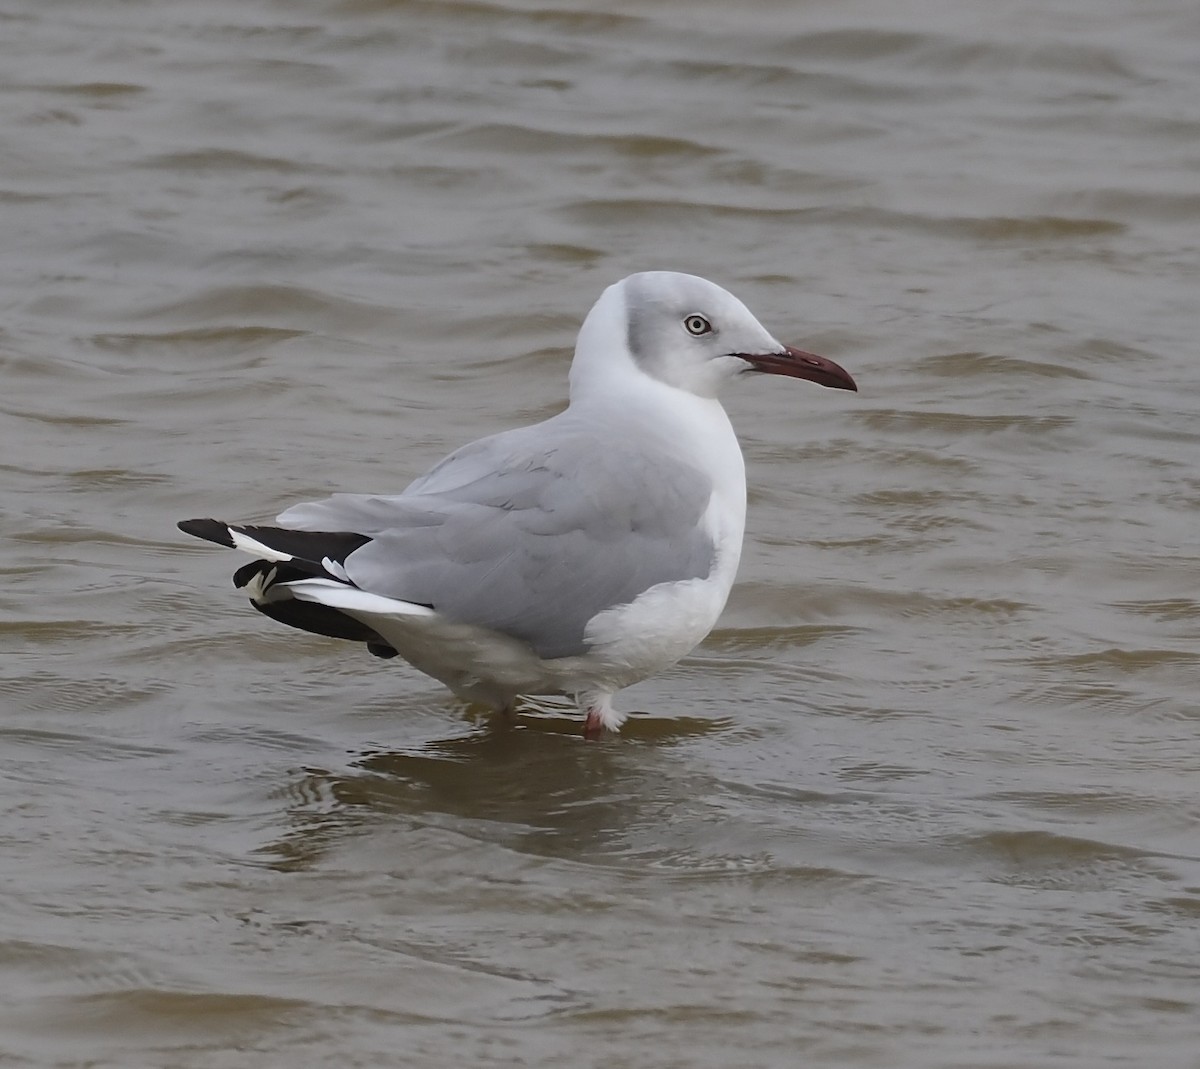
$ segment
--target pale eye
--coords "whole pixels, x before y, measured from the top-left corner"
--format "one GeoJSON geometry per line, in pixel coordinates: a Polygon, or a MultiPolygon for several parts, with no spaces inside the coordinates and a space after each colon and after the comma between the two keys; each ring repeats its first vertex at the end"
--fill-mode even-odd
{"type": "Polygon", "coordinates": [[[685,329],[694,336],[701,336],[707,334],[712,333],[713,329],[709,320],[702,316],[693,314],[685,318],[684,323],[685,329]]]}

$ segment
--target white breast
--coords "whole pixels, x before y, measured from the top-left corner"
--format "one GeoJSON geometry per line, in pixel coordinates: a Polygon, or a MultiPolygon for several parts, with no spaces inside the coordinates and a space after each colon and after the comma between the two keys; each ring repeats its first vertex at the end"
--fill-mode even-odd
{"type": "Polygon", "coordinates": [[[591,648],[586,656],[569,660],[586,663],[587,675],[595,675],[594,686],[618,689],[662,670],[690,652],[712,629],[723,610],[737,572],[743,540],[746,507],[745,464],[731,425],[719,402],[671,389],[670,405],[657,410],[670,412],[668,431],[672,449],[712,478],[714,491],[701,521],[715,548],[713,569],[707,577],[660,584],[648,589],[630,603],[601,611],[589,622],[584,634],[591,648]]]}

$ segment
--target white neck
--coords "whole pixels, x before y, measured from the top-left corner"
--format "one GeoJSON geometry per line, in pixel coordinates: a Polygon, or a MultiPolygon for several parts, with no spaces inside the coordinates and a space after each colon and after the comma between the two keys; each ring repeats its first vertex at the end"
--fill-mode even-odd
{"type": "Polygon", "coordinates": [[[629,354],[625,329],[624,295],[619,283],[606,289],[581,326],[570,372],[570,408],[577,413],[594,409],[593,419],[621,434],[621,426],[635,422],[642,431],[653,431],[665,448],[712,478],[714,497],[721,501],[727,529],[717,533],[722,541],[729,539],[739,547],[744,527],[746,492],[744,461],[733,428],[720,402],[668,384],[647,374],[629,354]]]}

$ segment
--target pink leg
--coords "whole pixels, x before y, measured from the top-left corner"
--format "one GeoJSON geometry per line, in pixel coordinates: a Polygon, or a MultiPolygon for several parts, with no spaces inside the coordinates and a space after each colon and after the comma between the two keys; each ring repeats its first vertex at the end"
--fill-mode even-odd
{"type": "Polygon", "coordinates": [[[583,734],[585,739],[594,740],[601,738],[606,730],[601,713],[596,708],[589,708],[584,721],[583,734]]]}
{"type": "Polygon", "coordinates": [[[607,732],[617,733],[625,718],[622,714],[616,711],[611,704],[610,694],[594,693],[577,695],[577,702],[585,712],[583,734],[586,739],[592,740],[600,738],[607,732]]]}

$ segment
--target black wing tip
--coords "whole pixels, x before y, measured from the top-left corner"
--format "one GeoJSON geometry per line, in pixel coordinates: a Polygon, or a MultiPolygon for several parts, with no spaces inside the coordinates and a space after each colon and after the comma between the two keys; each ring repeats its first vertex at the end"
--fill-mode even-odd
{"type": "Polygon", "coordinates": [[[267,572],[271,566],[267,561],[257,560],[237,568],[233,576],[233,585],[238,589],[243,589],[256,577],[267,572]]]}
{"type": "Polygon", "coordinates": [[[229,525],[209,517],[178,521],[177,526],[182,532],[223,546],[227,548],[235,548],[235,544],[230,533],[229,525]]]}

